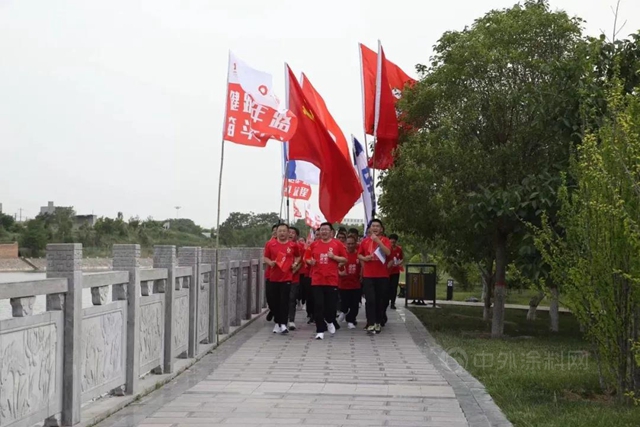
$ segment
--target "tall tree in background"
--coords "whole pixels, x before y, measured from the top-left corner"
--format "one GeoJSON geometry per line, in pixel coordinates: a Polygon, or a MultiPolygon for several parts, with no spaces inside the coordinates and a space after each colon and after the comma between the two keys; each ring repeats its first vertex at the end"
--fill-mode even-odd
{"type": "MultiPolygon", "coordinates": [[[[400,104],[406,117],[417,130],[402,143],[396,165],[382,180],[384,191],[380,203],[385,215],[391,218],[396,229],[424,237],[457,243],[462,250],[464,243],[486,244],[495,259],[495,285],[492,336],[501,337],[504,327],[504,304],[509,245],[527,232],[524,221],[538,222],[541,213],[556,206],[556,190],[560,182],[560,172],[566,170],[572,146],[579,140],[575,127],[579,113],[579,88],[585,65],[585,44],[581,36],[581,21],[562,12],[553,12],[546,1],[526,1],[509,9],[489,12],[464,31],[445,32],[435,47],[435,53],[429,66],[417,66],[423,77],[413,90],[407,91],[400,104]]],[[[477,262],[486,261],[485,251],[476,251],[477,262]]]]}

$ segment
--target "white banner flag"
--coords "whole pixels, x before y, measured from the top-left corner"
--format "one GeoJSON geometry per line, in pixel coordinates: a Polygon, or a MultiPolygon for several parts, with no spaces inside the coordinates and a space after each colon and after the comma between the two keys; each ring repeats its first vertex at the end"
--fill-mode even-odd
{"type": "Polygon", "coordinates": [[[357,170],[363,190],[362,199],[365,211],[365,219],[366,223],[365,227],[368,226],[372,218],[372,215],[376,207],[374,188],[374,183],[368,166],[367,157],[362,146],[358,140],[352,135],[354,158],[355,166],[357,170]]]}

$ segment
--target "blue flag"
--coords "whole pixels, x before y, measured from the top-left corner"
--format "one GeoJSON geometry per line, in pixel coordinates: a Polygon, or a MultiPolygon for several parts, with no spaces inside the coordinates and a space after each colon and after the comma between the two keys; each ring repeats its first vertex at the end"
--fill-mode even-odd
{"type": "Polygon", "coordinates": [[[354,163],[358,173],[363,190],[362,199],[365,211],[365,218],[366,224],[368,227],[376,208],[376,204],[374,188],[374,184],[370,168],[368,166],[367,157],[363,147],[357,139],[352,135],[354,159],[354,163]]]}

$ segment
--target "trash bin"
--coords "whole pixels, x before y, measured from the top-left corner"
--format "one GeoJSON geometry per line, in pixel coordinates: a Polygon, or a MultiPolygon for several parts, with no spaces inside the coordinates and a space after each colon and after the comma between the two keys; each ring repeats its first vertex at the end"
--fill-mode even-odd
{"type": "Polygon", "coordinates": [[[436,264],[409,264],[406,266],[405,305],[407,308],[409,300],[415,300],[432,301],[434,308],[436,305],[436,283],[437,279],[436,272],[436,264]]]}
{"type": "Polygon", "coordinates": [[[446,299],[447,301],[451,301],[453,298],[454,280],[452,279],[448,279],[447,282],[447,288],[446,299]]]}

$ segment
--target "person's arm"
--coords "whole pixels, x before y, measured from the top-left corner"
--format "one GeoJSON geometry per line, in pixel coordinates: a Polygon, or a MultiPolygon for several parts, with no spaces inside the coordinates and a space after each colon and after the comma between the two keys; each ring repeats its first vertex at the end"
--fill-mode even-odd
{"type": "Polygon", "coordinates": [[[400,266],[404,264],[404,256],[403,249],[401,248],[399,248],[399,257],[398,264],[396,265],[400,266]]]}
{"type": "Polygon", "coordinates": [[[389,256],[391,252],[390,247],[386,246],[382,239],[375,235],[372,235],[372,238],[373,242],[377,244],[378,246],[386,256],[389,256]]]}
{"type": "Polygon", "coordinates": [[[269,266],[270,267],[274,267],[276,263],[270,259],[270,252],[268,246],[265,246],[263,254],[263,262],[269,266]]]}

